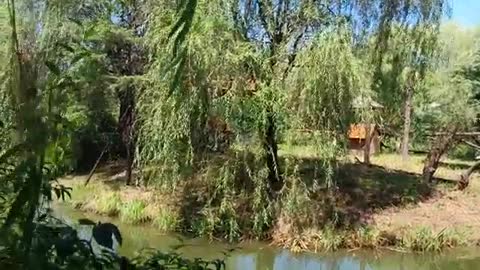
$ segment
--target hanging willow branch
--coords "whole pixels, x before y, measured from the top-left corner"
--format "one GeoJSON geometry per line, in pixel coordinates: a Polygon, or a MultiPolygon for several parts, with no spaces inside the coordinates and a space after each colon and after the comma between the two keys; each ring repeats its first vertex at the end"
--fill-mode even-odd
{"type": "Polygon", "coordinates": [[[186,58],[187,57],[186,52],[187,49],[184,44],[193,22],[194,17],[197,4],[197,0],[181,0],[178,11],[179,17],[175,24],[173,26],[168,36],[169,40],[170,39],[174,38],[173,43],[172,55],[173,57],[172,64],[174,76],[170,85],[170,91],[169,95],[171,95],[173,91],[179,87],[182,76],[184,70],[186,58]]]}

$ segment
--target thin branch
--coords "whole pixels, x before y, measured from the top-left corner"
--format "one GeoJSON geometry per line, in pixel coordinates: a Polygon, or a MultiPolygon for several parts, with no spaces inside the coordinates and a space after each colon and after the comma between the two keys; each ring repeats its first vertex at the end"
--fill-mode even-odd
{"type": "Polygon", "coordinates": [[[293,47],[293,52],[288,58],[288,63],[287,67],[284,72],[282,77],[282,81],[284,81],[286,78],[291,69],[296,65],[294,65],[297,55],[298,55],[297,50],[299,44],[305,33],[306,27],[304,27],[304,28],[297,37],[294,42],[293,47]]]}
{"type": "Polygon", "coordinates": [[[263,27],[264,28],[270,43],[271,43],[273,47],[273,35],[269,30],[268,21],[267,23],[266,18],[265,7],[262,0],[257,0],[256,2],[257,4],[259,17],[263,27]]]}
{"type": "Polygon", "coordinates": [[[478,145],[472,142],[464,140],[462,140],[463,144],[464,142],[465,144],[470,146],[476,149],[480,150],[480,145],[478,145]]]}
{"type": "Polygon", "coordinates": [[[88,177],[85,182],[84,186],[87,186],[92,177],[96,170],[100,162],[108,148],[108,143],[104,148],[90,172],[88,177]]]}

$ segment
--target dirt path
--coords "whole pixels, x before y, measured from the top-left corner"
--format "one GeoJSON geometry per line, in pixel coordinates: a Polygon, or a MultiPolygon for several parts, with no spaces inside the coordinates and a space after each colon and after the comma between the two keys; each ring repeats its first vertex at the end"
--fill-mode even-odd
{"type": "Polygon", "coordinates": [[[426,201],[407,207],[392,207],[379,212],[373,215],[371,222],[374,226],[382,230],[393,232],[401,230],[407,230],[411,228],[426,227],[431,228],[435,231],[440,231],[444,229],[456,229],[462,231],[466,231],[472,239],[480,240],[480,197],[475,190],[470,190],[466,192],[451,190],[440,192],[426,201]]]}

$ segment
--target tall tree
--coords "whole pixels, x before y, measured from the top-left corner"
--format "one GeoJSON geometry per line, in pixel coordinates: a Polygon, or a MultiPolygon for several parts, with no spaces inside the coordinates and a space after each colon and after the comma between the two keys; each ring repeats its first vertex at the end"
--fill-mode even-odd
{"type": "Polygon", "coordinates": [[[425,182],[432,183],[441,158],[445,153],[459,142],[457,134],[462,132],[476,130],[475,124],[478,116],[478,100],[476,100],[476,85],[478,85],[478,76],[469,76],[477,70],[478,56],[476,44],[479,38],[473,39],[473,33],[467,30],[463,30],[453,25],[446,25],[441,32],[439,44],[440,50],[434,64],[434,69],[427,74],[426,86],[427,92],[426,99],[422,100],[423,106],[418,109],[422,110],[423,125],[429,128],[430,132],[438,135],[430,144],[430,150],[424,163],[423,176],[425,182]]]}
{"type": "Polygon", "coordinates": [[[403,118],[400,150],[403,158],[407,160],[410,140],[413,100],[415,89],[420,87],[430,63],[437,49],[436,43],[440,21],[447,7],[446,2],[439,0],[418,2],[414,1],[385,1],[378,29],[373,46],[372,62],[374,71],[372,83],[372,87],[378,94],[379,99],[387,108],[387,113],[392,114],[392,117],[386,116],[391,122],[400,116],[403,118]],[[402,104],[402,108],[397,107],[402,104]],[[399,110],[403,113],[398,114],[399,110]]]}
{"type": "Polygon", "coordinates": [[[146,17],[143,10],[145,3],[141,1],[132,0],[118,3],[113,13],[116,19],[114,23],[124,30],[112,36],[110,41],[107,41],[107,54],[109,61],[109,66],[110,72],[119,76],[116,89],[119,102],[119,129],[126,153],[127,166],[126,167],[126,180],[127,186],[131,184],[134,159],[136,135],[135,128],[136,116],[136,97],[139,93],[141,85],[135,78],[144,74],[144,67],[146,63],[146,53],[141,38],[145,35],[146,27],[146,17]]]}

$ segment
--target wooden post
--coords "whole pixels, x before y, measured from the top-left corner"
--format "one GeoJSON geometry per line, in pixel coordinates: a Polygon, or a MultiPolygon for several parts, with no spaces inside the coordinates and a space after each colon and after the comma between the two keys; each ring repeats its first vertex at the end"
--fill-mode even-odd
{"type": "Polygon", "coordinates": [[[370,154],[371,136],[371,130],[370,123],[367,122],[365,130],[366,134],[365,135],[364,156],[364,158],[363,159],[365,164],[370,164],[370,154]]]}

